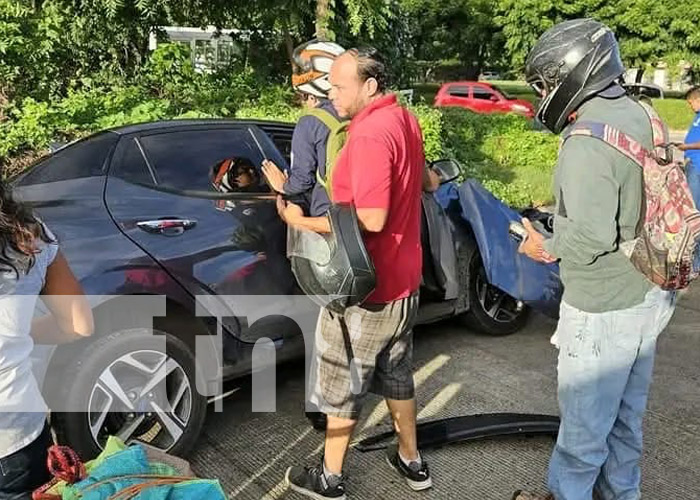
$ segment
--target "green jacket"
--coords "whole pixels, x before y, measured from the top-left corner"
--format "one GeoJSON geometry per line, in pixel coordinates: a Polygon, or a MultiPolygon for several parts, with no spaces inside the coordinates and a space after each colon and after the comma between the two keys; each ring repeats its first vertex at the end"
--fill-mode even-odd
{"type": "MultiPolygon", "coordinates": [[[[560,259],[560,271],[564,289],[563,299],[567,304],[584,311],[594,313],[624,309],[640,304],[652,285],[618,249],[619,242],[634,239],[637,225],[642,214],[643,181],[641,167],[599,139],[574,135],[563,143],[555,173],[553,187],[556,200],[554,236],[544,244],[545,250],[560,259]]],[[[628,134],[648,148],[652,148],[652,132],[649,120],[641,106],[627,96],[609,99],[597,97],[585,103],[579,110],[577,120],[606,123],[628,134]]]]}

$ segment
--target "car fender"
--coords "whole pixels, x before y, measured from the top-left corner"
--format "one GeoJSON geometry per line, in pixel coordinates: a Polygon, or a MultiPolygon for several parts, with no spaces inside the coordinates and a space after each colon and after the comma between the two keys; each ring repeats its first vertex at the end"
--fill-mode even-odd
{"type": "Polygon", "coordinates": [[[511,221],[520,221],[520,214],[497,199],[476,180],[470,179],[459,186],[452,184],[441,187],[437,194],[442,205],[448,207],[448,212],[456,222],[462,221],[466,232],[472,236],[480,254],[490,283],[517,299],[551,316],[556,316],[563,289],[559,276],[558,264],[544,264],[533,261],[518,252],[518,243],[508,234],[508,227],[511,221]]]}

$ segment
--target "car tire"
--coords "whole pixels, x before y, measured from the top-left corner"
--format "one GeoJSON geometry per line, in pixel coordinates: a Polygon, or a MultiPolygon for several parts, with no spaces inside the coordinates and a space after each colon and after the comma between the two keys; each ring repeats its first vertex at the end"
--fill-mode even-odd
{"type": "Polygon", "coordinates": [[[494,336],[505,336],[515,333],[525,326],[529,313],[529,309],[499,289],[488,283],[484,266],[479,252],[474,252],[469,263],[469,275],[468,279],[469,293],[469,308],[468,312],[460,316],[464,324],[482,333],[494,336]]]}
{"type": "Polygon", "coordinates": [[[98,455],[105,443],[107,435],[119,435],[126,441],[140,440],[175,455],[186,455],[193,447],[200,433],[206,416],[207,400],[197,389],[197,370],[194,354],[180,339],[166,333],[144,329],[134,329],[111,334],[92,343],[80,356],[80,360],[67,370],[64,377],[72,383],[63,385],[60,412],[52,412],[51,419],[59,443],[71,446],[83,460],[88,460],[98,455]],[[135,411],[125,407],[124,398],[128,398],[135,411]]]}

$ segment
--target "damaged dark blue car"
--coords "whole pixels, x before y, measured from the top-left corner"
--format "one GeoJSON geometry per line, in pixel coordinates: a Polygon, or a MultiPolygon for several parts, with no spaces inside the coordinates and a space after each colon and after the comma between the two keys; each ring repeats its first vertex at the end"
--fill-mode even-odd
{"type": "MultiPolygon", "coordinates": [[[[47,370],[62,370],[70,384],[48,377],[42,382],[47,399],[62,402],[75,410],[69,413],[53,412],[52,423],[60,440],[73,446],[85,458],[96,455],[111,434],[128,441],[137,439],[176,454],[186,453],[196,442],[206,414],[207,399],[218,397],[221,379],[233,379],[252,372],[253,348],[258,340],[268,339],[277,363],[304,355],[304,341],[299,326],[282,315],[258,310],[254,300],[248,309],[217,314],[221,321],[196,314],[196,298],[226,295],[305,298],[292,273],[286,254],[286,227],[276,213],[275,196],[261,176],[260,165],[265,157],[284,167],[288,163],[293,125],[258,121],[184,120],[141,124],[101,132],[56,151],[13,180],[16,195],[31,206],[59,239],[62,251],[88,295],[110,298],[95,308],[96,332],[93,338],[45,354],[47,370]],[[165,297],[166,315],[153,318],[153,330],[165,340],[165,353],[154,348],[153,337],[137,323],[115,327],[108,320],[117,313],[129,312],[134,301],[145,295],[165,297]],[[214,357],[218,362],[199,367],[194,353],[201,340],[218,335],[223,339],[214,357]]],[[[508,224],[522,215],[501,203],[476,182],[455,183],[460,167],[451,160],[431,164],[444,181],[436,194],[423,194],[423,276],[419,322],[424,324],[453,317],[482,332],[494,335],[509,335],[524,326],[530,308],[556,315],[561,293],[557,266],[537,264],[517,253],[517,243],[508,234],[508,224]]],[[[546,214],[528,214],[543,231],[548,231],[546,214]]],[[[307,313],[314,318],[319,310],[310,300],[307,313]]]]}

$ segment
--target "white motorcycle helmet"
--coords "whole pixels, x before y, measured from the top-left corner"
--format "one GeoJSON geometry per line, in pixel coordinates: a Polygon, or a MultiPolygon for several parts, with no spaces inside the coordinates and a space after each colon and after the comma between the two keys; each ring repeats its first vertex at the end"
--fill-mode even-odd
{"type": "Polygon", "coordinates": [[[293,88],[300,93],[312,95],[318,98],[326,99],[331,88],[328,78],[331,66],[336,57],[345,52],[344,48],[333,42],[313,40],[299,46],[294,50],[293,57],[295,67],[292,77],[293,88]]]}

